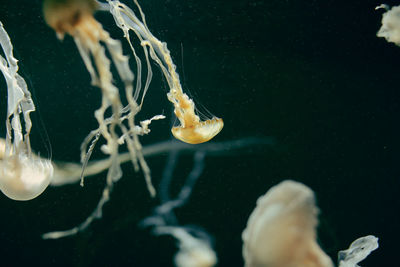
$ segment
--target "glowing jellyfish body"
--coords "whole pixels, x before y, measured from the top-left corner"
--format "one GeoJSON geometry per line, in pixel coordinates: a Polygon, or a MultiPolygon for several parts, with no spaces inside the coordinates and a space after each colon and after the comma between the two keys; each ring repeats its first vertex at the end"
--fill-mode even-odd
{"type": "Polygon", "coordinates": [[[37,158],[32,158],[23,153],[24,154],[10,156],[0,161],[0,190],[8,197],[15,200],[30,200],[38,196],[46,189],[50,182],[53,172],[53,168],[50,161],[37,158]]]}
{"type": "Polygon", "coordinates": [[[6,140],[1,139],[0,146],[0,190],[8,197],[15,200],[29,200],[38,196],[46,189],[50,182],[53,172],[53,167],[50,161],[36,157],[31,151],[29,136],[32,127],[32,123],[30,119],[30,112],[34,111],[35,107],[25,81],[17,72],[18,70],[17,60],[13,57],[13,48],[10,39],[1,22],[0,23],[0,44],[4,52],[6,58],[0,57],[0,71],[2,72],[7,84],[7,98],[8,96],[6,128],[7,129],[6,140]],[[23,119],[24,125],[20,124],[23,119]]]}

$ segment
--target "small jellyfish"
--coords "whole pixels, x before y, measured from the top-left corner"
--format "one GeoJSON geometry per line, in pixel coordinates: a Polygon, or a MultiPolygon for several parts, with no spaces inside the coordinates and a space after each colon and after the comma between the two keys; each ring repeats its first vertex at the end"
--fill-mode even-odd
{"type": "Polygon", "coordinates": [[[10,39],[1,22],[0,23],[0,45],[4,53],[5,59],[0,54],[0,70],[3,74],[7,85],[7,102],[6,139],[0,139],[0,190],[8,197],[15,200],[29,200],[34,198],[41,194],[47,187],[50,183],[53,172],[53,168],[51,161],[39,158],[31,152],[30,141],[29,137],[32,126],[30,117],[30,113],[34,111],[35,107],[26,83],[22,77],[18,74],[18,62],[13,55],[13,47],[10,39]]]}
{"type": "Polygon", "coordinates": [[[151,57],[160,67],[167,81],[170,90],[167,95],[168,99],[174,106],[174,112],[180,123],[180,125],[172,128],[171,130],[174,137],[184,142],[192,144],[197,144],[209,141],[221,131],[224,125],[222,118],[213,117],[202,121],[196,113],[195,103],[183,91],[180,80],[166,43],[159,40],[151,33],[146,24],[144,13],[136,0],[134,1],[141,15],[141,21],[129,7],[117,0],[107,0],[109,10],[114,17],[116,23],[123,31],[126,38],[135,56],[136,54],[130,40],[129,34],[129,30],[133,31],[141,41],[141,45],[150,49],[145,51],[146,59],[149,52],[151,57]]]}

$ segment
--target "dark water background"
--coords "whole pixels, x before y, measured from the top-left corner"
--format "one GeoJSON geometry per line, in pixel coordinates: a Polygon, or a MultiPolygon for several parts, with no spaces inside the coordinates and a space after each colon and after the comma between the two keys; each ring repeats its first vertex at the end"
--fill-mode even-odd
{"type": "MultiPolygon", "coordinates": [[[[150,30],[160,39],[167,42],[184,86],[199,104],[224,119],[225,127],[214,141],[222,141],[249,136],[260,137],[275,137],[274,146],[261,146],[229,155],[206,158],[206,168],[196,187],[188,204],[176,212],[181,224],[195,224],[203,227],[214,236],[220,266],[243,266],[241,251],[241,233],[258,197],[283,179],[292,179],[305,183],[315,191],[320,210],[319,243],[335,261],[338,250],[344,249],[358,237],[373,234],[380,238],[380,247],[361,266],[394,266],[398,261],[400,170],[399,122],[400,108],[400,48],[375,37],[380,25],[382,11],[373,10],[381,1],[348,1],[344,4],[332,0],[320,1],[192,0],[141,0],[150,30]]],[[[176,241],[168,237],[153,237],[150,232],[136,227],[139,221],[149,215],[157,200],[150,199],[141,175],[135,174],[128,164],[124,169],[124,176],[116,186],[109,203],[105,206],[102,219],[94,222],[88,230],[76,236],[54,241],[39,239],[42,233],[70,228],[82,222],[96,206],[104,184],[104,174],[88,179],[84,189],[76,185],[48,189],[39,197],[29,202],[15,202],[0,194],[0,266],[171,266],[176,241]]],[[[19,59],[20,73],[27,81],[38,109],[33,116],[32,147],[44,157],[52,156],[52,160],[79,161],[79,146],[86,134],[97,126],[92,112],[100,105],[100,89],[89,86],[89,76],[70,37],[58,42],[53,31],[44,24],[40,1],[16,0],[12,1],[0,0],[0,18],[14,43],[15,57],[19,59]]],[[[170,114],[170,105],[165,99],[166,83],[155,66],[155,76],[140,119],[145,119],[157,114],[170,114]]],[[[169,139],[169,118],[152,124],[152,133],[142,138],[143,145],[169,139]]],[[[192,156],[181,157],[174,175],[176,191],[192,167],[192,156]]],[[[148,159],[155,184],[159,183],[166,158],[165,154],[148,159]]],[[[123,39],[109,14],[97,14],[98,18],[114,38],[123,39]]],[[[5,120],[6,102],[5,83],[0,79],[1,115],[5,120]]],[[[398,1],[386,1],[392,6],[398,1]]],[[[102,157],[97,151],[93,157],[102,157]]]]}

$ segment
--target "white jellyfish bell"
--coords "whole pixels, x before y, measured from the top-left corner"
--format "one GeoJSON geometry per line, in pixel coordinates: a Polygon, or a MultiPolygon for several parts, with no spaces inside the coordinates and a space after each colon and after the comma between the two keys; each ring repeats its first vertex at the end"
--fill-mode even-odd
{"type": "Polygon", "coordinates": [[[32,153],[30,145],[29,136],[32,127],[32,123],[30,119],[30,114],[35,108],[31,95],[23,78],[17,73],[18,69],[17,61],[13,55],[13,48],[10,39],[1,22],[0,23],[0,45],[4,53],[5,59],[0,54],[0,70],[3,74],[7,85],[7,102],[6,139],[0,139],[0,190],[8,197],[15,200],[29,200],[38,196],[46,189],[50,182],[53,172],[53,168],[51,161],[40,158],[32,153]]]}
{"type": "Polygon", "coordinates": [[[0,162],[0,189],[8,198],[16,200],[30,200],[38,196],[46,189],[50,182],[53,174],[53,168],[51,162],[37,157],[30,157],[24,153],[8,157],[0,162]]]}

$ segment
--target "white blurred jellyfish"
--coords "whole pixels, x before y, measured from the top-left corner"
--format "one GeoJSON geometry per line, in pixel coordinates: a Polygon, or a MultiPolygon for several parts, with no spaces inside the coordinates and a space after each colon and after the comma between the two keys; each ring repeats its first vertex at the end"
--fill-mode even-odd
{"type": "Polygon", "coordinates": [[[158,235],[170,235],[174,237],[179,242],[178,247],[179,249],[177,253],[175,254],[174,259],[175,266],[180,267],[212,267],[216,265],[217,261],[217,257],[215,252],[212,248],[212,246],[208,243],[206,239],[200,238],[195,236],[183,227],[175,226],[159,226],[155,228],[154,233],[158,235]]]}
{"type": "Polygon", "coordinates": [[[246,267],[255,267],[260,266],[271,267],[329,267],[333,266],[331,259],[326,255],[316,242],[316,236],[317,216],[318,210],[316,206],[313,192],[307,187],[300,183],[292,181],[285,181],[269,189],[268,192],[257,200],[257,204],[248,221],[247,226],[242,235],[243,241],[243,254],[246,267]]]}
{"type": "MultiPolygon", "coordinates": [[[[334,267],[333,262],[318,245],[316,239],[316,233],[318,209],[315,204],[315,199],[313,191],[303,184],[288,180],[273,187],[264,195],[259,198],[257,202],[257,206],[251,214],[246,227],[242,234],[243,242],[243,254],[246,267],[334,267]]],[[[358,267],[357,263],[366,258],[370,253],[378,247],[378,239],[373,236],[367,236],[358,239],[352,243],[349,249],[339,253],[339,267],[358,267]]]]}
{"type": "Polygon", "coordinates": [[[5,59],[0,54],[0,69],[5,79],[7,86],[7,114],[6,127],[7,131],[5,140],[1,139],[0,146],[0,190],[8,197],[15,200],[30,200],[38,196],[46,189],[50,182],[53,171],[53,166],[49,160],[42,159],[34,155],[31,150],[29,136],[32,127],[32,123],[30,117],[30,113],[35,110],[35,107],[25,81],[18,73],[18,68],[17,61],[13,55],[13,47],[10,39],[1,22],[0,23],[0,44],[4,53],[5,59]]]}
{"type": "Polygon", "coordinates": [[[180,267],[212,267],[216,265],[217,261],[217,256],[212,245],[212,238],[205,230],[198,227],[190,226],[180,226],[174,212],[174,209],[184,206],[188,200],[197,181],[203,172],[205,165],[204,159],[206,155],[206,151],[198,150],[193,157],[193,167],[186,179],[184,184],[181,189],[176,198],[170,198],[173,176],[179,154],[179,151],[170,151],[163,173],[159,191],[161,204],[154,209],[153,215],[146,218],[140,223],[140,227],[151,227],[154,235],[169,235],[175,238],[178,244],[178,250],[174,257],[175,266],[180,267]]]}
{"type": "Polygon", "coordinates": [[[375,8],[377,9],[382,9],[380,8],[387,10],[382,16],[382,22],[381,20],[382,25],[378,32],[377,31],[377,36],[385,38],[388,42],[391,42],[399,46],[400,46],[400,6],[395,6],[391,8],[387,5],[383,4],[375,8]]]}

